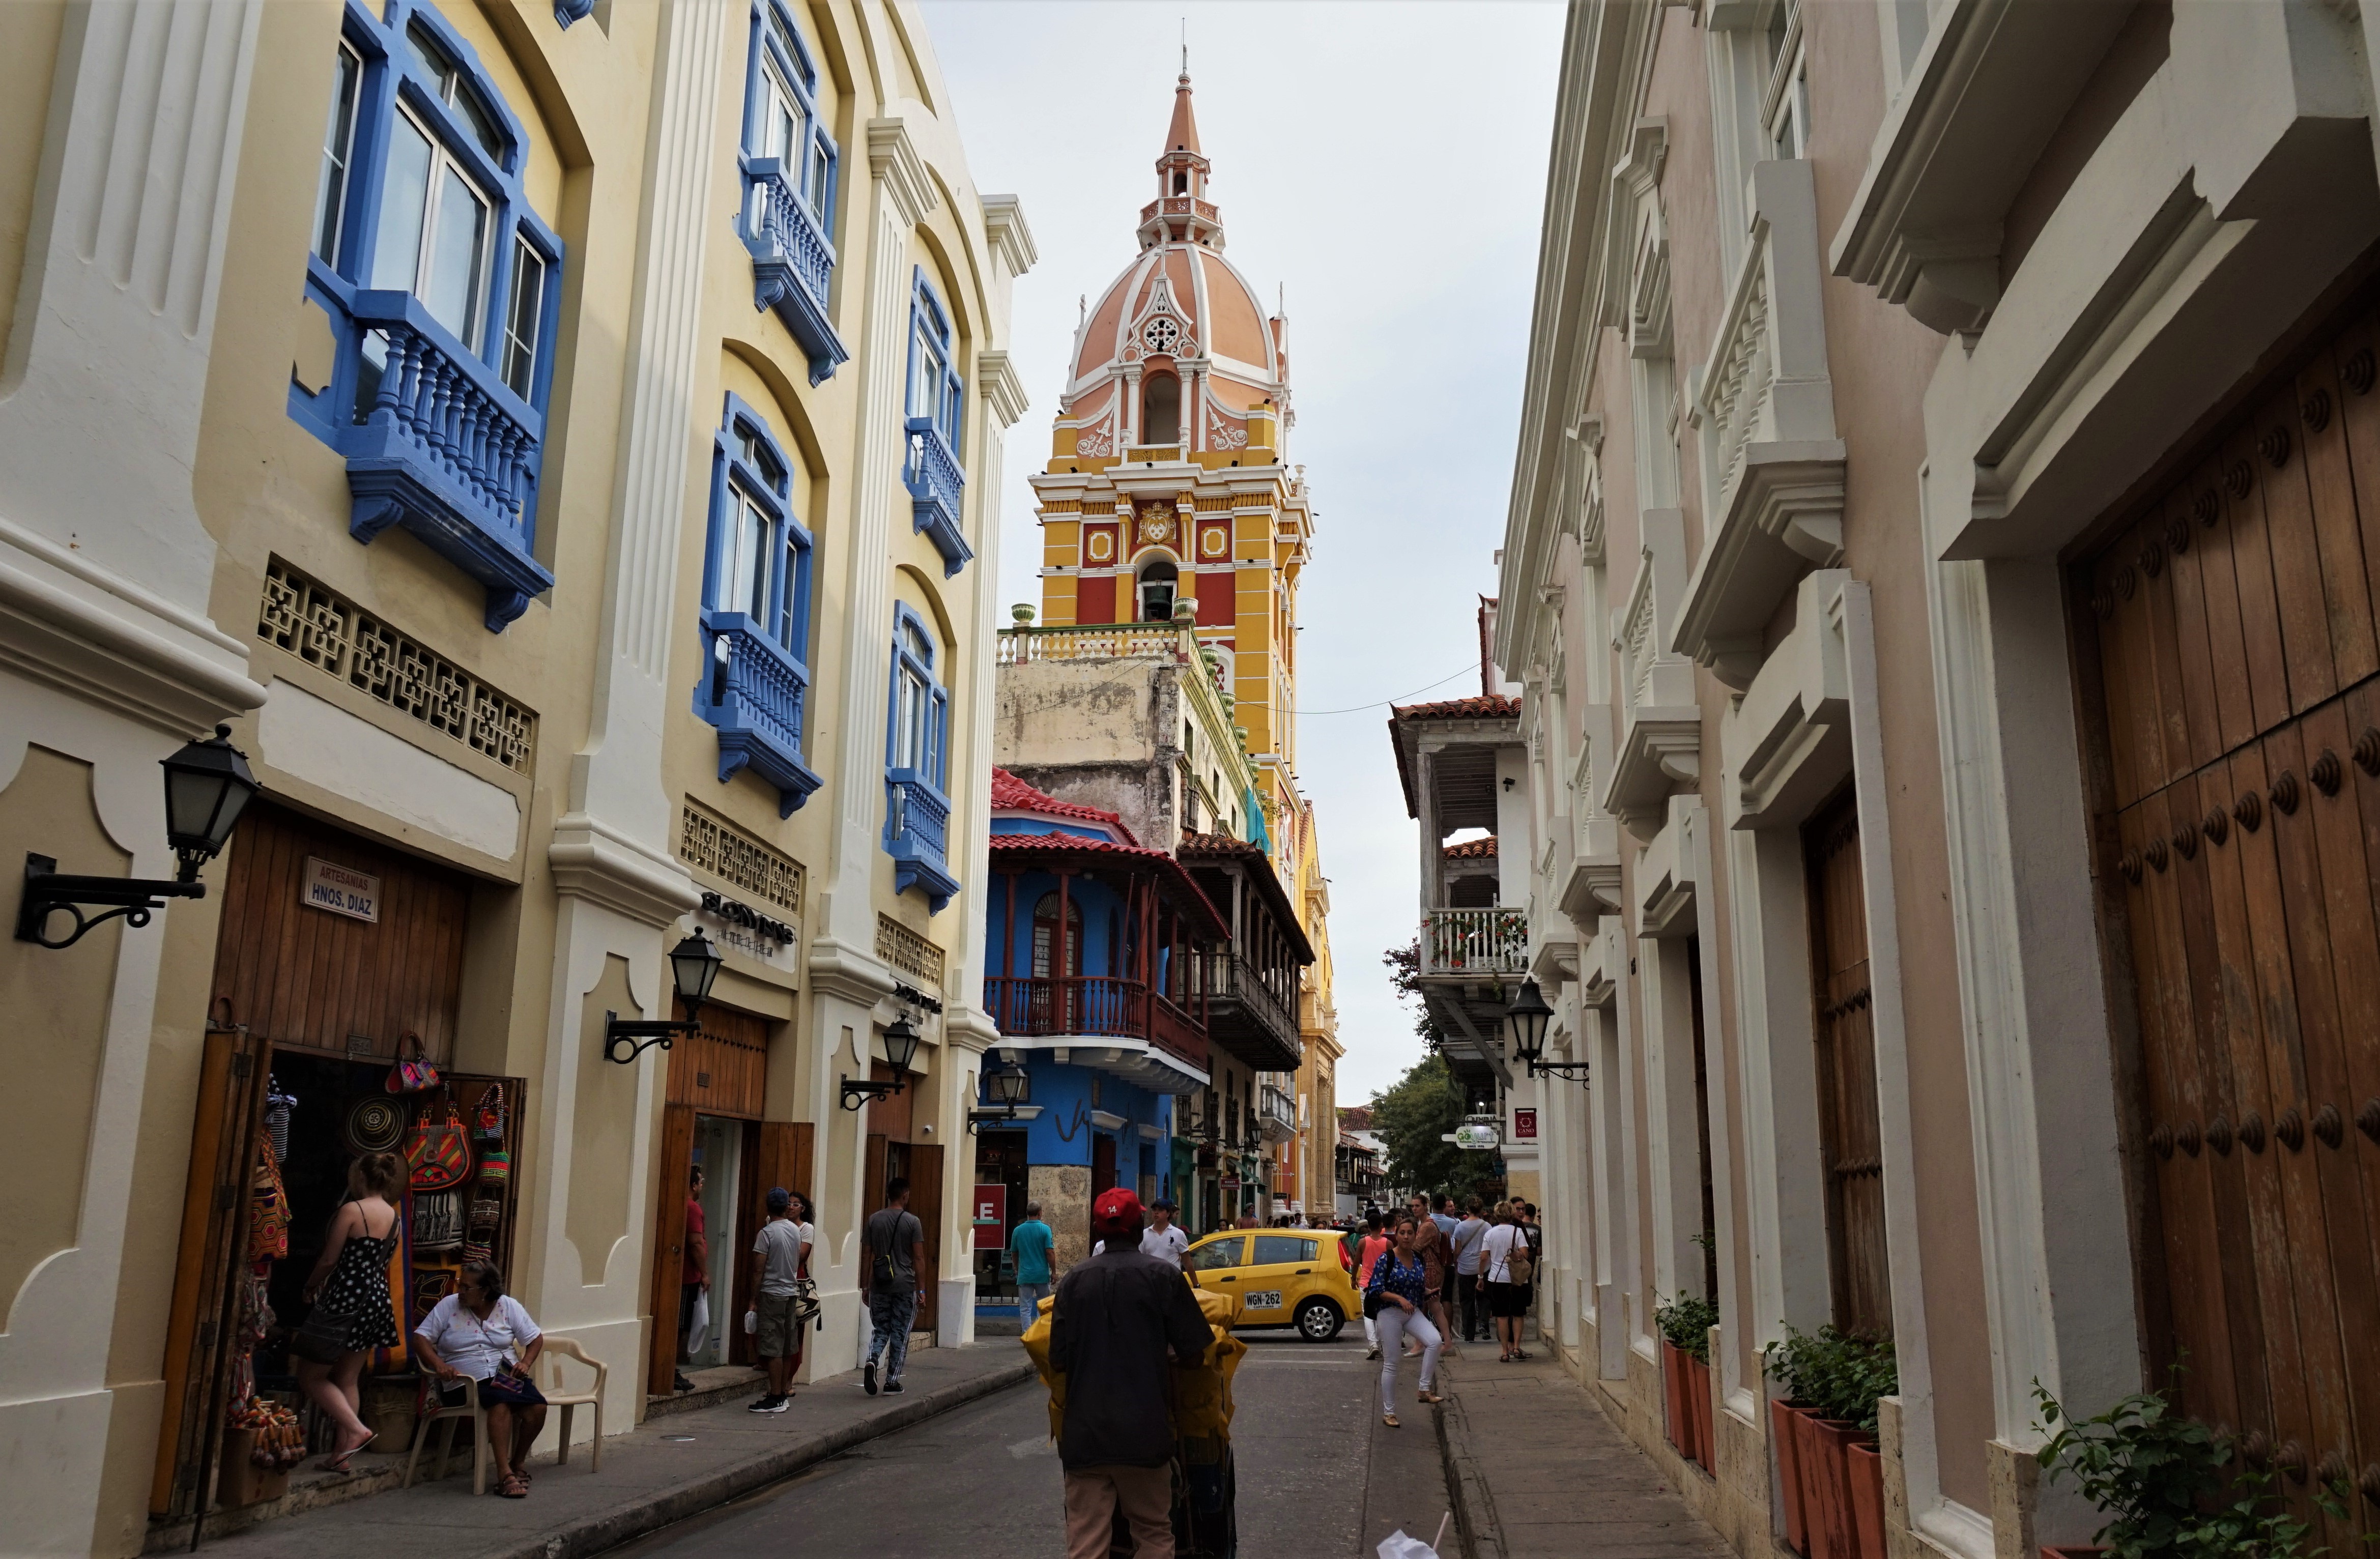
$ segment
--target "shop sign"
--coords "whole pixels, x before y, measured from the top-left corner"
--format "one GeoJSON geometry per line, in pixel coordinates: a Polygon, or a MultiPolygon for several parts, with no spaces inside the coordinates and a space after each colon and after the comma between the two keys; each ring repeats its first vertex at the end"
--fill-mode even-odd
{"type": "Polygon", "coordinates": [[[973,1189],[973,1250],[1004,1251],[1006,1243],[1006,1208],[1007,1188],[1005,1184],[977,1184],[973,1189]]]}
{"type": "Polygon", "coordinates": [[[705,890],[692,917],[696,925],[723,947],[731,948],[764,964],[789,974],[798,974],[797,935],[790,924],[715,891],[705,890]]]}
{"type": "Polygon", "coordinates": [[[301,879],[301,901],[309,906],[375,925],[380,921],[381,878],[309,856],[301,879]]]}
{"type": "Polygon", "coordinates": [[[1514,1108],[1513,1115],[1513,1133],[1515,1141],[1535,1141],[1537,1136],[1537,1111],[1532,1107],[1514,1108]]]}
{"type": "Polygon", "coordinates": [[[1224,1190],[1235,1190],[1241,1188],[1242,1180],[1236,1176],[1224,1176],[1220,1183],[1224,1190]]]}
{"type": "Polygon", "coordinates": [[[1454,1144],[1458,1149],[1479,1151],[1494,1150],[1500,1146],[1499,1133],[1495,1126],[1467,1123],[1459,1127],[1453,1134],[1454,1144]]]}

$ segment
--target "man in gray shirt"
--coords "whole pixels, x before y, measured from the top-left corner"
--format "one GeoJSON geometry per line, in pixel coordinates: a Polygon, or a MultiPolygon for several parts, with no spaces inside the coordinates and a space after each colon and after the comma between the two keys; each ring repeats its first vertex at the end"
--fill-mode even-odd
{"type": "Polygon", "coordinates": [[[864,1226],[859,1273],[861,1297],[868,1305],[873,1330],[864,1371],[864,1389],[870,1396],[879,1394],[879,1359],[884,1359],[883,1392],[891,1395],[904,1392],[900,1380],[917,1308],[918,1275],[927,1263],[921,1221],[908,1212],[909,1180],[895,1177],[887,1185],[887,1205],[870,1215],[864,1226]]]}
{"type": "Polygon", "coordinates": [[[1475,1341],[1485,1311],[1480,1290],[1482,1241],[1489,1227],[1481,1215],[1481,1201],[1475,1194],[1466,1201],[1463,1216],[1449,1239],[1455,1262],[1454,1267],[1462,1341],[1475,1341]]]}
{"type": "Polygon", "coordinates": [[[755,1296],[751,1307],[758,1354],[765,1363],[769,1378],[768,1393],[748,1407],[755,1413],[783,1413],[790,1400],[792,1370],[797,1349],[796,1294],[804,1249],[799,1226],[788,1216],[791,1196],[784,1188],[771,1188],[766,1198],[769,1218],[759,1230],[752,1249],[755,1296]]]}

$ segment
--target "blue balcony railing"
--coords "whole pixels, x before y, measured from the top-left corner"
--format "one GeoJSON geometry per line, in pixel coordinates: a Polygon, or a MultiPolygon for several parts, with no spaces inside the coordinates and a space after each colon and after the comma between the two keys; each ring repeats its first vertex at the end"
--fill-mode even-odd
{"type": "Polygon", "coordinates": [[[947,863],[947,835],[950,802],[915,769],[897,767],[888,770],[887,850],[895,860],[895,892],[918,885],[928,895],[930,912],[939,912],[960,888],[947,863]]]}
{"type": "Polygon", "coordinates": [[[942,433],[930,417],[912,417],[906,422],[908,453],[905,465],[905,480],[912,496],[915,530],[926,533],[944,559],[946,577],[955,574],[974,555],[961,531],[961,501],[965,477],[942,433]]]}
{"type": "Polygon", "coordinates": [[[793,181],[799,173],[777,158],[743,158],[747,194],[743,236],[754,263],[756,308],[776,313],[808,357],[810,381],[814,386],[831,376],[850,355],[831,323],[830,289],[836,252],[806,203],[796,194],[793,181]]]}
{"type": "Polygon", "coordinates": [[[719,731],[719,780],[723,783],[745,767],[779,790],[781,816],[789,816],[822,782],[802,759],[802,739],[808,682],[808,671],[745,613],[705,610],[701,621],[706,672],[695,694],[695,712],[719,731]]]}
{"type": "Polygon", "coordinates": [[[532,554],[543,417],[503,383],[492,369],[463,346],[408,292],[355,291],[342,308],[354,326],[342,345],[341,381],[354,385],[355,424],[340,429],[334,442],[347,458],[352,536],[367,544],[392,526],[402,526],[486,588],[486,624],[498,633],[523,613],[530,598],[552,587],[554,576],[532,554]]]}

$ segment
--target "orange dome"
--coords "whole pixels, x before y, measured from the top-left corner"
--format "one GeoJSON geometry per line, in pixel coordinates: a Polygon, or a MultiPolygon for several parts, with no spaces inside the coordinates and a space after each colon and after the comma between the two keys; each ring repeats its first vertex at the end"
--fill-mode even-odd
{"type": "Polygon", "coordinates": [[[1243,447],[1247,411],[1268,402],[1286,416],[1288,380],[1281,318],[1269,316],[1252,284],[1222,256],[1223,232],[1217,207],[1207,198],[1209,163],[1199,148],[1187,72],[1180,76],[1165,149],[1157,161],[1159,195],[1140,211],[1141,252],[1106,289],[1080,323],[1069,382],[1062,396],[1059,421],[1085,429],[1082,454],[1111,453],[1124,442],[1179,442],[1198,449],[1243,447]],[[1174,434],[1169,438],[1139,399],[1169,376],[1173,379],[1174,434]]]}

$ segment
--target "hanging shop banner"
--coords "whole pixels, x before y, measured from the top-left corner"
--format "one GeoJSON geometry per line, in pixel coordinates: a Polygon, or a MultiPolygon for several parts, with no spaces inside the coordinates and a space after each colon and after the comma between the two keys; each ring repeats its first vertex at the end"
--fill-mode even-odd
{"type": "Polygon", "coordinates": [[[1458,1149],[1479,1151],[1496,1150],[1500,1144],[1499,1132],[1493,1125],[1465,1124],[1459,1127],[1453,1134],[1454,1144],[1458,1149]]]}
{"type": "Polygon", "coordinates": [[[979,1184],[972,1188],[973,1224],[974,1237],[972,1248],[976,1250],[1002,1251],[1005,1247],[1007,1186],[1002,1183],[979,1184]]]}
{"type": "Polygon", "coordinates": [[[1513,1134],[1515,1141],[1535,1141],[1537,1136],[1537,1111],[1532,1107],[1521,1107],[1513,1109],[1513,1134]]]}
{"type": "Polygon", "coordinates": [[[309,856],[300,880],[301,901],[310,906],[371,924],[380,922],[381,878],[309,856]]]}

